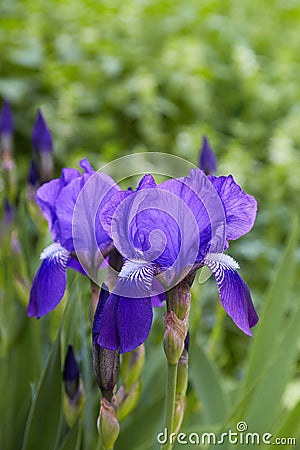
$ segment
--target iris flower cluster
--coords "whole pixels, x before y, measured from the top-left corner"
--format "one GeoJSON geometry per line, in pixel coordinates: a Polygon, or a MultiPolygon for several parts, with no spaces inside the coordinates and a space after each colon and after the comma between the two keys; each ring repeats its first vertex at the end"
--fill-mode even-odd
{"type": "Polygon", "coordinates": [[[66,269],[72,268],[94,279],[95,273],[111,253],[117,250],[123,264],[117,275],[115,287],[102,298],[101,307],[97,309],[97,341],[100,346],[109,350],[117,350],[121,353],[131,351],[146,340],[152,324],[153,316],[152,307],[161,305],[165,298],[165,293],[184,280],[192,280],[197,270],[206,265],[215,277],[222,306],[237,326],[249,336],[258,319],[247,284],[239,274],[239,264],[226,253],[230,240],[235,240],[250,231],[256,218],[257,204],[253,197],[245,193],[232,176],[220,176],[206,175],[202,169],[192,169],[189,176],[166,180],[158,185],[151,174],[144,175],[135,190],[122,190],[108,174],[94,171],[85,158],[80,163],[82,172],[69,168],[63,169],[61,177],[44,184],[36,192],[36,200],[48,223],[54,242],[41,253],[41,263],[32,284],[28,309],[28,316],[40,317],[51,311],[62,300],[66,287],[66,269]]]}

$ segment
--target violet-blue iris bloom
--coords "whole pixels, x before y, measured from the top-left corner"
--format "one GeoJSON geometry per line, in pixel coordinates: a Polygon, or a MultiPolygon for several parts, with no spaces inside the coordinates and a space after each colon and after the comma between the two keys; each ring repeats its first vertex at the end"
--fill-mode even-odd
{"type": "Polygon", "coordinates": [[[236,271],[240,266],[229,256],[222,253],[228,246],[228,240],[236,239],[248,232],[252,228],[256,216],[257,204],[254,198],[246,194],[234,180],[232,176],[224,177],[207,177],[200,169],[192,169],[189,177],[168,180],[157,186],[151,174],[144,176],[135,192],[123,191],[113,195],[102,210],[100,216],[101,226],[113,240],[114,245],[125,259],[124,264],[113,292],[109,295],[101,309],[98,342],[100,346],[113,350],[120,349],[121,353],[130,351],[146,340],[152,324],[151,296],[169,289],[200,267],[209,266],[216,280],[221,302],[226,312],[243,332],[249,335],[258,318],[252,302],[248,286],[236,271]]]}
{"type": "MultiPolygon", "coordinates": [[[[79,262],[72,255],[75,250],[72,231],[73,221],[73,215],[77,200],[83,187],[93,177],[93,190],[88,202],[98,202],[98,196],[105,192],[105,202],[114,193],[120,190],[112,178],[105,174],[94,171],[87,159],[83,159],[79,165],[83,169],[83,173],[71,168],[62,169],[62,177],[44,184],[37,190],[36,199],[47,221],[54,243],[47,247],[41,254],[42,262],[34,278],[31,289],[28,310],[28,316],[40,317],[53,310],[63,297],[66,286],[66,269],[70,267],[82,273],[86,273],[79,262]]],[[[97,243],[100,251],[104,251],[112,241],[100,226],[97,236],[97,243]]],[[[81,221],[83,232],[89,233],[86,223],[92,223],[95,218],[90,216],[89,208],[84,208],[79,215],[81,221]]],[[[83,250],[88,261],[94,257],[95,249],[90,247],[91,238],[87,235],[83,250]]],[[[104,201],[99,206],[99,213],[104,201]]]]}
{"type": "Polygon", "coordinates": [[[199,168],[204,171],[205,175],[214,174],[217,172],[217,160],[215,155],[210,145],[208,138],[204,136],[202,141],[202,145],[200,150],[199,161],[199,168]]]}

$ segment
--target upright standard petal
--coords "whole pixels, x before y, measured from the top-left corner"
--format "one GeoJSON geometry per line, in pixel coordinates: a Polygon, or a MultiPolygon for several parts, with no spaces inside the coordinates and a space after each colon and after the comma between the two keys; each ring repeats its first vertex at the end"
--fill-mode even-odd
{"type": "Polygon", "coordinates": [[[59,229],[57,223],[57,219],[55,207],[55,202],[62,188],[62,183],[60,179],[55,179],[44,184],[37,190],[36,195],[36,202],[40,207],[48,223],[49,229],[52,237],[55,242],[59,241],[59,229]]]}
{"type": "Polygon", "coordinates": [[[215,252],[223,251],[225,238],[225,215],[224,208],[219,196],[206,175],[199,169],[192,169],[189,177],[168,180],[160,185],[160,188],[165,189],[179,197],[187,207],[179,209],[177,214],[183,238],[182,243],[186,250],[186,253],[190,253],[189,249],[195,244],[198,246],[196,262],[200,262],[208,251],[215,252]],[[198,230],[195,232],[191,233],[191,225],[195,220],[198,230]],[[191,217],[194,219],[192,222],[191,217]]]}
{"type": "Polygon", "coordinates": [[[63,297],[66,286],[66,268],[68,264],[70,256],[68,252],[58,244],[52,244],[43,251],[41,255],[42,262],[34,278],[30,293],[30,297],[28,309],[28,316],[39,318],[54,309],[63,297]]]}
{"type": "Polygon", "coordinates": [[[57,223],[56,204],[57,199],[62,189],[70,183],[71,181],[80,176],[79,170],[68,168],[62,169],[62,174],[61,178],[52,180],[44,184],[37,190],[36,195],[36,202],[40,207],[47,221],[52,237],[55,242],[60,242],[60,229],[57,223]]]}
{"type": "Polygon", "coordinates": [[[230,256],[223,254],[208,254],[202,263],[210,268],[215,277],[220,297],[221,302],[226,312],[232,319],[237,326],[246,334],[252,336],[251,328],[258,322],[258,317],[253,304],[248,286],[240,276],[237,271],[239,267],[237,262],[233,260],[230,256]]]}
{"type": "Polygon", "coordinates": [[[235,181],[233,177],[231,175],[227,176],[222,176],[218,177],[210,176],[208,177],[218,193],[223,204],[226,218],[226,240],[235,240],[242,236],[251,230],[255,221],[257,210],[257,203],[254,197],[245,193],[239,185],[235,181]]]}
{"type": "Polygon", "coordinates": [[[101,252],[111,241],[111,239],[100,224],[99,215],[103,207],[113,193],[117,192],[121,189],[112,178],[105,174],[88,170],[90,166],[86,160],[80,164],[85,167],[86,172],[79,177],[72,181],[63,189],[58,197],[56,204],[56,209],[61,235],[61,244],[70,251],[75,249],[79,256],[84,254],[88,257],[96,252],[100,248],[101,252]]]}

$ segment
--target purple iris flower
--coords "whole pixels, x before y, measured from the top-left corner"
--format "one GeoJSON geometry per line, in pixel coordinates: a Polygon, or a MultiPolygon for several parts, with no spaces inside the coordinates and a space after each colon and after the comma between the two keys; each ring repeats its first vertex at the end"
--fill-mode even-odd
{"type": "Polygon", "coordinates": [[[202,141],[202,145],[200,150],[199,163],[199,167],[202,171],[203,170],[206,175],[213,174],[217,172],[217,160],[215,155],[210,145],[208,138],[204,136],[202,141]]]}
{"type": "Polygon", "coordinates": [[[54,243],[49,246],[42,252],[41,257],[42,262],[34,278],[31,289],[28,310],[28,316],[40,317],[51,311],[60,301],[64,294],[66,286],[66,268],[70,267],[84,274],[90,269],[90,265],[99,267],[103,259],[101,252],[109,246],[111,239],[100,225],[95,238],[92,227],[93,221],[98,217],[102,207],[112,194],[120,189],[113,180],[106,174],[95,172],[87,160],[83,159],[79,165],[83,169],[83,173],[71,168],[62,169],[62,176],[43,185],[37,190],[36,199],[47,221],[54,243]],[[83,255],[79,263],[77,257],[75,259],[75,246],[73,238],[74,225],[73,220],[74,211],[77,205],[79,197],[83,198],[83,206],[77,215],[81,228],[81,250],[83,255]],[[93,190],[89,190],[89,198],[81,195],[82,189],[86,184],[88,180],[93,190]],[[93,204],[97,204],[96,213],[92,210],[93,204]],[[99,198],[102,194],[103,198],[99,205],[99,198]],[[82,265],[83,258],[85,262],[84,269],[82,265]],[[95,259],[97,253],[97,262],[95,259]]]}
{"type": "Polygon", "coordinates": [[[200,169],[192,169],[189,177],[167,180],[158,186],[151,175],[145,175],[134,192],[127,191],[114,194],[106,204],[100,214],[100,223],[125,261],[113,291],[102,305],[98,325],[99,334],[97,343],[101,346],[113,350],[120,349],[121,353],[130,351],[146,340],[152,324],[152,312],[151,297],[168,290],[202,266],[209,266],[216,280],[221,302],[227,313],[241,330],[249,335],[258,318],[252,302],[248,286],[238,273],[238,264],[229,256],[222,252],[228,248],[228,240],[236,239],[248,232],[252,228],[256,216],[257,204],[254,198],[246,194],[234,180],[232,176],[224,177],[207,177],[200,169]]]}

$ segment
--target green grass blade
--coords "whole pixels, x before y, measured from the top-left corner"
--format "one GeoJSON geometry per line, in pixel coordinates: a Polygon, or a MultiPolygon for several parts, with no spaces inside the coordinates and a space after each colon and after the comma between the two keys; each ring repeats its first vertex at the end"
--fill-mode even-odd
{"type": "Polygon", "coordinates": [[[217,367],[205,352],[198,339],[192,346],[190,354],[189,375],[191,383],[199,399],[203,406],[203,416],[204,422],[212,424],[217,423],[222,423],[228,414],[229,408],[229,402],[217,367]]]}
{"type": "Polygon", "coordinates": [[[60,332],[59,332],[52,348],[35,394],[31,408],[29,413],[24,437],[23,441],[22,450],[53,450],[56,442],[62,408],[62,392],[61,369],[60,342],[60,332]]]}
{"type": "Polygon", "coordinates": [[[274,356],[274,348],[279,338],[279,331],[282,327],[288,303],[290,299],[289,292],[294,277],[295,269],[295,248],[297,244],[299,233],[299,223],[295,221],[292,230],[291,235],[281,262],[279,266],[273,282],[267,293],[265,307],[260,316],[260,320],[254,332],[254,338],[251,352],[249,358],[241,394],[243,396],[248,389],[255,384],[258,380],[264,367],[271,363],[274,356]]]}

